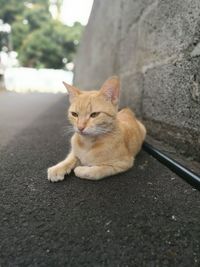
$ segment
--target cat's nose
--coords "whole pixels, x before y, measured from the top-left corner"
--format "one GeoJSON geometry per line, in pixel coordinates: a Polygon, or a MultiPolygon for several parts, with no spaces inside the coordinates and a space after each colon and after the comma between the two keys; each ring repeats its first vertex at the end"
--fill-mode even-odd
{"type": "Polygon", "coordinates": [[[85,126],[79,126],[78,129],[81,133],[85,128],[85,126]]]}

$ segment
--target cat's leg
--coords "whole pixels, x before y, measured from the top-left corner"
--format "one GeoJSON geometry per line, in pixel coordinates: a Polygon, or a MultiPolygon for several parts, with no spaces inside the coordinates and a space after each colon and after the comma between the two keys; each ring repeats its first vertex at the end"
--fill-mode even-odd
{"type": "Polygon", "coordinates": [[[116,161],[114,165],[109,165],[91,166],[92,167],[84,166],[79,166],[74,169],[75,175],[83,179],[94,180],[99,180],[108,176],[115,175],[115,174],[123,172],[127,170],[133,166],[134,159],[132,158],[130,159],[125,161],[117,162],[116,161]]]}
{"type": "Polygon", "coordinates": [[[64,175],[70,173],[72,169],[74,169],[76,165],[78,160],[71,151],[66,158],[66,159],[55,165],[47,169],[49,170],[47,172],[48,176],[48,180],[52,182],[56,182],[59,181],[64,180],[64,175]]]}

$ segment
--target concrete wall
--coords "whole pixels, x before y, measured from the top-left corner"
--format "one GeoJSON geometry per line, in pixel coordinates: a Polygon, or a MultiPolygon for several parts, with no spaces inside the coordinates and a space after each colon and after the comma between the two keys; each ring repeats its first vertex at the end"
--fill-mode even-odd
{"type": "Polygon", "coordinates": [[[149,134],[171,144],[176,147],[182,152],[200,159],[200,0],[95,0],[91,16],[83,37],[76,60],[75,77],[74,83],[82,88],[90,89],[99,87],[103,81],[111,75],[118,74],[121,79],[121,104],[131,106],[145,121],[149,134]]]}

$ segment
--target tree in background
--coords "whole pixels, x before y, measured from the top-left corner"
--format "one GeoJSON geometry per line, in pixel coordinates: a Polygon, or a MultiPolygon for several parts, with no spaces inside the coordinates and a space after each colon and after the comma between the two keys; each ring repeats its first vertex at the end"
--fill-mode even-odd
{"type": "Polygon", "coordinates": [[[51,21],[42,27],[28,35],[28,38],[26,38],[21,47],[20,55],[20,59],[24,66],[33,67],[63,68],[67,62],[73,61],[73,57],[76,51],[77,43],[80,37],[81,25],[77,22],[73,28],[64,26],[64,25],[57,21],[51,21]]]}
{"type": "MultiPolygon", "coordinates": [[[[20,63],[24,66],[40,68],[40,67],[53,68],[64,68],[67,62],[73,61],[73,58],[77,48],[81,35],[83,27],[80,23],[75,23],[73,27],[69,27],[63,24],[57,19],[54,20],[49,10],[49,0],[43,0],[22,1],[14,0],[0,0],[0,19],[10,24],[12,28],[12,39],[13,49],[18,52],[19,59],[20,63]]],[[[59,12],[62,4],[62,0],[51,0],[55,6],[56,3],[59,12]]]]}
{"type": "Polygon", "coordinates": [[[24,3],[23,1],[9,0],[0,0],[0,19],[2,19],[4,23],[7,23],[12,24],[16,19],[17,15],[22,14],[22,13],[24,10],[24,3]]]}

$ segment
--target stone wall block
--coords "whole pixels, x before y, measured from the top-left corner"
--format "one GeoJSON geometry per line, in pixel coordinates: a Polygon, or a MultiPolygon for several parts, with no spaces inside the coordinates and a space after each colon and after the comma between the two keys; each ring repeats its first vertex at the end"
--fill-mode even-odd
{"type": "Polygon", "coordinates": [[[144,76],[143,107],[143,115],[146,119],[163,122],[176,127],[198,130],[200,131],[200,71],[199,73],[200,65],[200,58],[196,58],[189,61],[185,60],[172,64],[168,64],[148,70],[144,76]]]}

